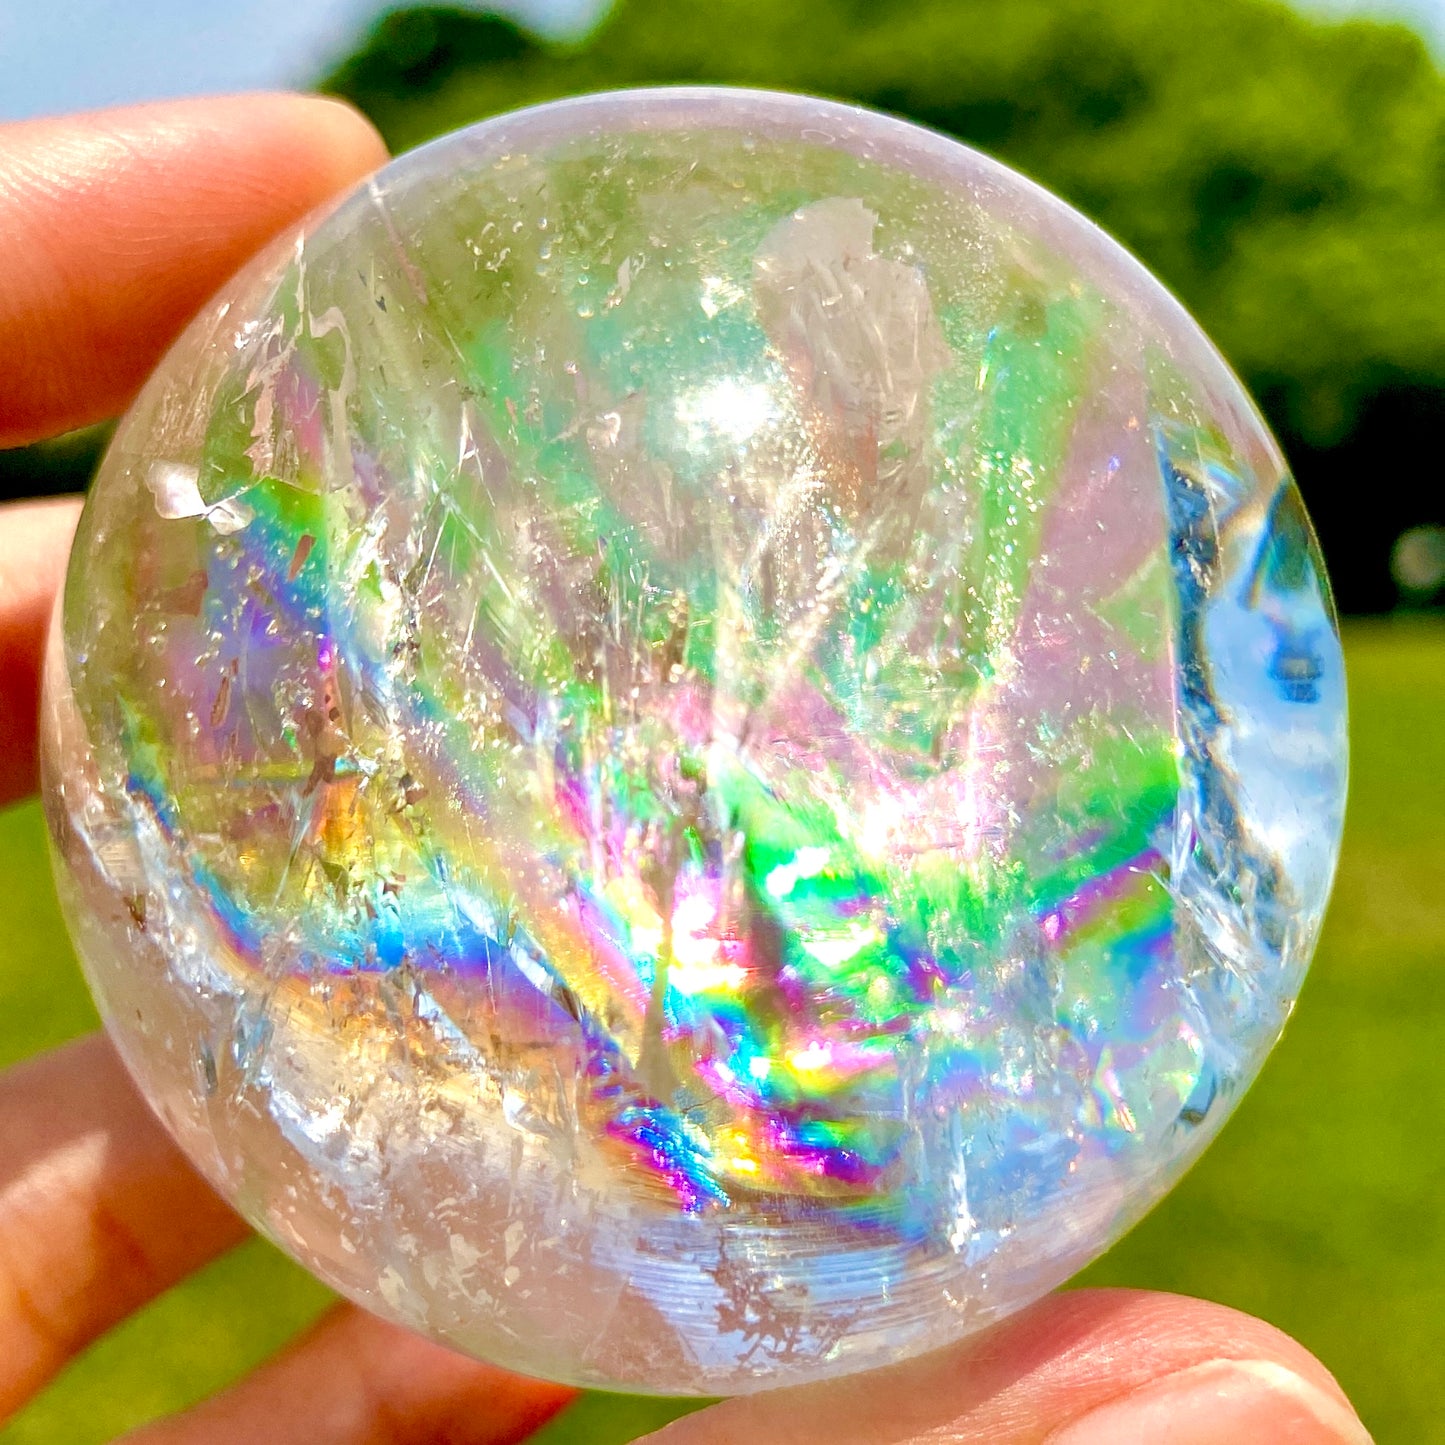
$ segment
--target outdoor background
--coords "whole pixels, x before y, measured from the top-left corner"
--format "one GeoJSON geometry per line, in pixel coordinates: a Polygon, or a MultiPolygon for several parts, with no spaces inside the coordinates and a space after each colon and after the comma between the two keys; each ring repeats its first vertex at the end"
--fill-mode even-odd
{"type": "MultiPolygon", "coordinates": [[[[1340,878],[1320,954],[1286,1039],[1219,1142],[1167,1202],[1085,1277],[1209,1296],[1261,1315],[1301,1338],[1337,1373],[1381,1444],[1445,1442],[1445,1148],[1439,1063],[1445,1043],[1445,477],[1445,0],[1384,1],[1316,0],[1307,10],[1262,0],[618,0],[604,16],[592,0],[511,0],[506,18],[471,7],[379,11],[362,0],[153,1],[150,5],[0,0],[0,119],[162,95],[261,84],[318,84],[361,105],[398,150],[492,112],[578,91],[633,84],[732,82],[837,95],[917,119],[997,154],[1074,202],[1132,248],[1180,295],[1244,377],[1285,445],[1321,534],[1342,611],[1352,694],[1353,790],[1340,878]]],[[[186,1284],[101,1344],[0,1434],[0,1445],[86,1445],[199,1397],[265,1356],[327,1303],[322,1288],[254,1242],[186,1284]]],[[[54,907],[38,813],[32,805],[0,814],[0,871],[11,899],[9,930],[0,937],[0,1064],[49,1046],[95,1023],[54,907]]],[[[0,496],[82,488],[105,440],[100,430],[0,456],[0,496]]],[[[670,1416],[666,1404],[591,1396],[539,1438],[552,1442],[619,1443],[670,1416]]]]}

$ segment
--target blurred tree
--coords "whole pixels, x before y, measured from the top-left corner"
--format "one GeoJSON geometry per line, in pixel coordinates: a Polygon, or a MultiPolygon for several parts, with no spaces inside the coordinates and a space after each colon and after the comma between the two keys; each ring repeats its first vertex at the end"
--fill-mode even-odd
{"type": "Polygon", "coordinates": [[[327,88],[339,94],[368,96],[376,107],[404,105],[419,94],[435,91],[461,74],[481,68],[513,64],[541,53],[536,43],[509,20],[465,10],[429,7],[393,11],[381,17],[364,48],[340,64],[328,79],[327,88]]]}
{"type": "Polygon", "coordinates": [[[1371,21],[1320,23],[1271,0],[1216,0],[1184,7],[1175,0],[620,0],[592,37],[568,47],[542,44],[506,21],[451,7],[393,12],[323,84],[367,109],[398,149],[499,110],[594,88],[676,82],[720,82],[816,91],[906,115],[993,152],[1074,202],[1137,252],[1184,300],[1244,376],[1290,453],[1322,535],[1345,610],[1380,611],[1396,600],[1389,563],[1393,541],[1409,527],[1445,521],[1439,438],[1445,429],[1445,80],[1411,31],[1371,21]]]}

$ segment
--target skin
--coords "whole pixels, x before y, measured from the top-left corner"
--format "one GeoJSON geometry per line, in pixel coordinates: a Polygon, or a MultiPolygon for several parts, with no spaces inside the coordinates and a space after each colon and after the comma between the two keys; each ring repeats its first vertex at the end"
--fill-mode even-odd
{"type": "MultiPolygon", "coordinates": [[[[267,239],[386,160],[381,141],[363,118],[336,102],[285,95],[258,95],[160,105],[0,127],[0,446],[16,445],[118,414],[190,315],[267,239]]],[[[1265,1441],[1296,1445],[1369,1440],[1329,1372],[1298,1345],[1264,1323],[1205,1302],[1128,1290],[1062,1292],[965,1344],[864,1377],[724,1402],[650,1437],[661,1445],[906,1445],[910,1442],[1079,1445],[1265,1441]]],[[[243,1238],[244,1226],[191,1169],[137,1095],[104,1037],[93,1035],[0,1074],[0,1420],[20,1407],[80,1350],[140,1306],[243,1238]]],[[[466,1360],[345,1305],[236,1387],[129,1438],[144,1445],[411,1445],[493,1445],[524,1440],[571,1398],[569,1391],[466,1360]]],[[[0,507],[0,805],[35,790],[38,682],[44,634],[78,508],[64,501],[0,507]]]]}

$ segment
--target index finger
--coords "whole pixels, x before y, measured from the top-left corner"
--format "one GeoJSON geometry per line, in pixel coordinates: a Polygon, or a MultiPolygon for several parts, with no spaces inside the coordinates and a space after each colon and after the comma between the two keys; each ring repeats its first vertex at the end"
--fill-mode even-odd
{"type": "MultiPolygon", "coordinates": [[[[149,106],[0,127],[0,446],[15,445],[118,413],[186,321],[252,253],[287,225],[385,160],[385,149],[367,121],[338,102],[293,95],[252,95],[149,106]]],[[[0,510],[0,807],[35,786],[37,696],[44,631],[76,515],[72,503],[0,510]]]]}
{"type": "Polygon", "coordinates": [[[265,242],[317,205],[385,161],[385,148],[368,121],[339,101],[288,94],[261,94],[175,102],[0,126],[0,446],[14,446],[112,416],[121,410],[185,322],[265,242]]]}

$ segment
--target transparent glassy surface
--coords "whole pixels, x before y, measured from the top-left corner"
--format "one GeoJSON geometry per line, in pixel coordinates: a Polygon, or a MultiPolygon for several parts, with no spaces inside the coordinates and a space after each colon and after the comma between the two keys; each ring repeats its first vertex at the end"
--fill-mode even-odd
{"type": "Polygon", "coordinates": [[[1306,969],[1336,859],[1346,770],[1342,662],[1322,567],[1295,489],[1248,399],[1198,329],[1135,261],[1064,205],[974,152],[892,120],[807,99],[695,90],[591,98],[497,119],[406,156],[252,265],[190,328],[122,424],[81,523],[48,679],[48,804],[63,898],[98,998],[134,1076],[200,1167],[255,1224],[349,1296],[478,1356],[576,1382],[679,1393],[740,1391],[877,1365],[974,1330],[1068,1277],[1155,1202],[1217,1128],[1277,1037],[1306,969]]]}

